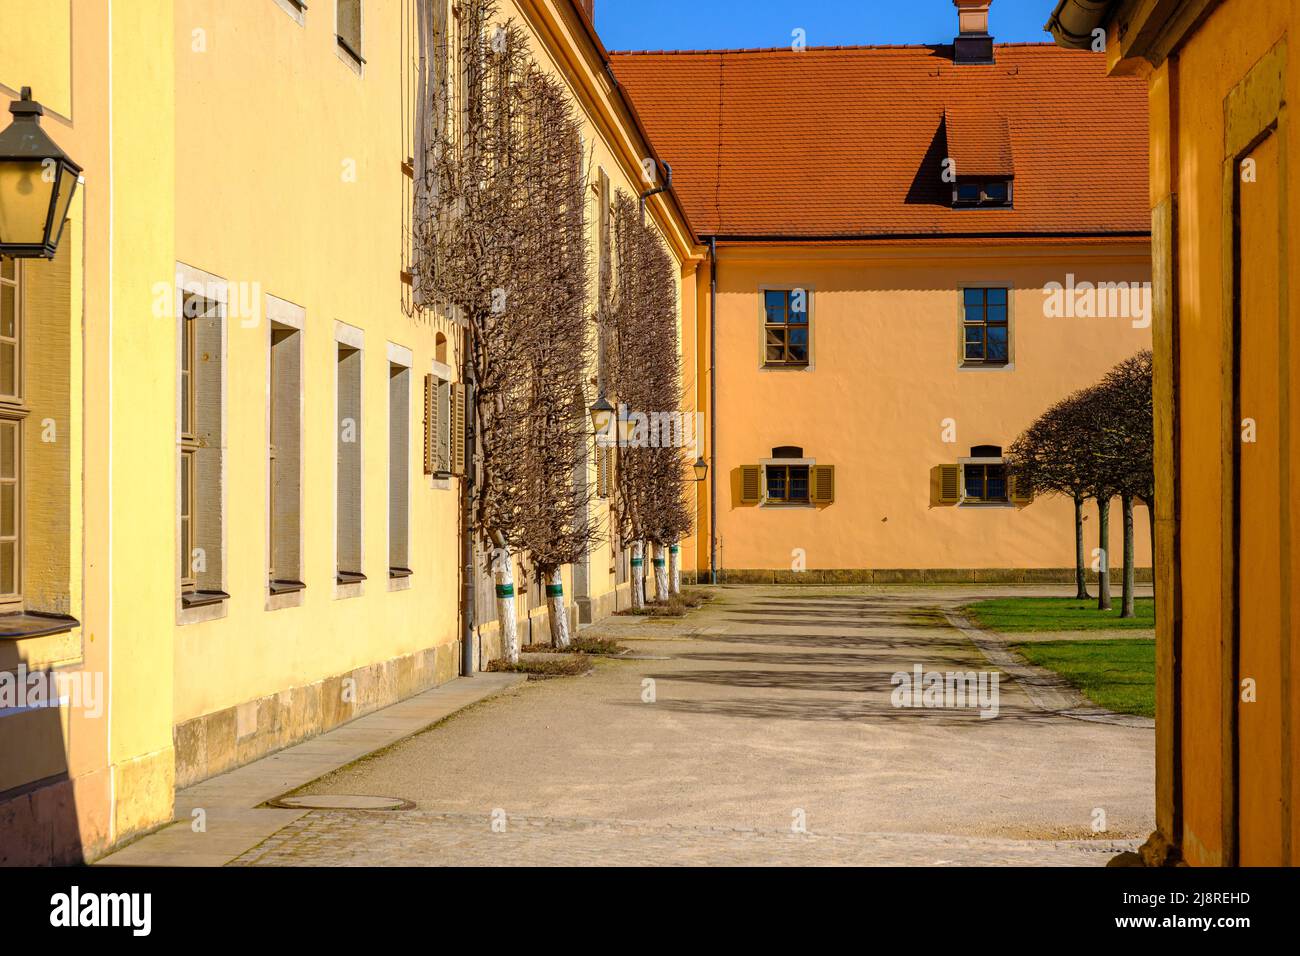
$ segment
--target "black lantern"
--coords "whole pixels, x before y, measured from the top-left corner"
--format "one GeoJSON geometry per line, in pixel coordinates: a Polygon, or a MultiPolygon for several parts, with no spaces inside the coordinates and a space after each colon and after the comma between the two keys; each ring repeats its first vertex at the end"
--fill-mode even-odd
{"type": "Polygon", "coordinates": [[[708,463],[701,455],[694,464],[693,467],[696,482],[702,482],[706,480],[708,469],[708,463]]]}
{"type": "Polygon", "coordinates": [[[10,103],[11,123],[0,135],[0,254],[16,258],[53,258],[81,170],[40,127],[41,105],[32,99],[30,87],[23,87],[20,100],[10,103]]]}
{"type": "Polygon", "coordinates": [[[589,410],[595,432],[598,436],[607,435],[613,424],[615,409],[602,394],[589,410]]]}

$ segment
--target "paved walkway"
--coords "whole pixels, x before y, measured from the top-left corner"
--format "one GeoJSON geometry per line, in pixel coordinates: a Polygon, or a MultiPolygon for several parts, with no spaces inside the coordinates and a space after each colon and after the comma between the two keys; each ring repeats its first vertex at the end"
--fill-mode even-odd
{"type": "Polygon", "coordinates": [[[400,796],[417,804],[408,811],[256,811],[297,813],[237,862],[256,865],[519,863],[847,863],[1099,865],[1120,849],[1134,847],[1152,828],[1154,737],[1151,729],[1081,721],[1042,709],[1014,680],[1002,676],[996,719],[982,719],[974,709],[892,707],[893,673],[991,671],[976,645],[947,621],[944,613],[981,597],[1052,590],[983,586],[947,588],[723,588],[719,600],[679,623],[619,617],[592,630],[628,642],[638,659],[602,660],[589,677],[529,683],[304,788],[305,793],[400,796]]]}

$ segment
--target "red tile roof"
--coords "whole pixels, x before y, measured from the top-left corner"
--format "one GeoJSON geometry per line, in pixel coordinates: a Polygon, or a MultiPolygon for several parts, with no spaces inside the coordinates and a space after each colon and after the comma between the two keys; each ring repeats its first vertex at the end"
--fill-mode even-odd
{"type": "Polygon", "coordinates": [[[674,167],[674,185],[699,236],[770,238],[1146,235],[1150,230],[1146,85],[1140,78],[1106,77],[1104,56],[1041,44],[998,44],[995,65],[952,64],[950,46],[859,47],[759,50],[610,53],[612,64],[663,159],[674,167]],[[944,158],[954,157],[958,174],[1015,166],[1014,208],[952,209],[950,184],[942,180],[944,158]]]}

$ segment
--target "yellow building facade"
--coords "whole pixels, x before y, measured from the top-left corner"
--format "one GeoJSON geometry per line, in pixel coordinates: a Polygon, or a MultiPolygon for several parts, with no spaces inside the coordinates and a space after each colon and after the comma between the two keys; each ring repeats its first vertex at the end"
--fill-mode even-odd
{"type": "MultiPolygon", "coordinates": [[[[1043,411],[1151,345],[1150,217],[1146,202],[1146,105],[1141,83],[1109,80],[1103,57],[1044,44],[996,43],[986,33],[989,3],[961,3],[953,15],[954,42],[924,45],[614,53],[614,65],[666,160],[675,167],[687,213],[711,253],[696,275],[696,313],[687,317],[688,401],[705,414],[710,481],[698,491],[698,535],[687,548],[701,578],[736,583],[952,583],[1073,581],[1075,564],[1074,509],[1071,499],[1018,495],[1004,465],[1011,444],[1043,411]],[[673,94],[693,90],[694,108],[682,109],[673,94]],[[1088,105],[1062,109],[1062,99],[1077,96],[1088,105]]],[[[1086,562],[1119,577],[1123,555],[1120,500],[1114,499],[1104,541],[1091,502],[1085,519],[1086,562]]],[[[1149,509],[1135,506],[1134,547],[1139,579],[1151,580],[1149,509]]]]}
{"type": "MultiPolygon", "coordinates": [[[[0,863],[92,860],[120,842],[171,820],[174,791],[462,674],[461,493],[442,401],[459,378],[460,330],[443,316],[412,307],[407,272],[417,0],[219,3],[214,0],[1,0],[0,90],[10,102],[27,86],[44,106],[43,129],[85,169],[56,258],[4,262],[2,290],[17,320],[20,386],[0,398],[0,441],[14,442],[0,471],[21,519],[5,529],[15,582],[0,599],[0,686],[35,673],[58,691],[42,703],[20,693],[0,711],[0,863]]],[[[568,0],[518,0],[499,9],[529,32],[536,60],[564,81],[583,117],[593,179],[638,196],[652,148],[609,73],[587,9],[568,0]]],[[[605,544],[565,580],[574,619],[610,614],[620,602],[618,558],[605,544]]],[[[683,304],[693,310],[695,244],[674,194],[650,198],[647,209],[683,272],[683,304]]],[[[479,612],[470,648],[475,670],[499,653],[495,625],[479,612]]],[[[524,643],[544,633],[544,601],[519,595],[524,643]]]]}

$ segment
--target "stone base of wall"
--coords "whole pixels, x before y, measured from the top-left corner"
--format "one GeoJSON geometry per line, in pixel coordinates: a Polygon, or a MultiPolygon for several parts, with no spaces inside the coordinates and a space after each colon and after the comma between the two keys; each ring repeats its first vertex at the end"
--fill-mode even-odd
{"type": "Polygon", "coordinates": [[[456,677],[459,669],[459,643],[447,643],[412,654],[364,666],[311,684],[295,687],[183,722],[174,727],[175,787],[183,788],[329,730],[365,714],[397,702],[456,677]]]}
{"type": "Polygon", "coordinates": [[[95,860],[129,840],[164,825],[173,819],[173,754],[169,748],[73,778],[64,776],[43,780],[0,797],[0,867],[21,866],[78,865],[95,860]],[[115,789],[117,805],[111,805],[115,789]],[[116,787],[110,783],[115,775],[116,787]]]}
{"type": "MultiPolygon", "coordinates": [[[[725,569],[719,572],[720,584],[791,584],[824,585],[879,584],[1074,584],[1076,571],[1072,568],[1030,568],[1024,569],[970,568],[964,569],[836,569],[796,571],[773,569],[725,569]]],[[[1153,581],[1152,568],[1135,568],[1136,583],[1149,584],[1153,581]]],[[[707,572],[682,571],[682,584],[697,584],[697,578],[707,578],[707,572]]],[[[1113,585],[1122,585],[1123,569],[1111,569],[1110,576],[1113,585]]],[[[1097,576],[1090,572],[1088,576],[1089,586],[1095,585],[1097,576]]]]}

